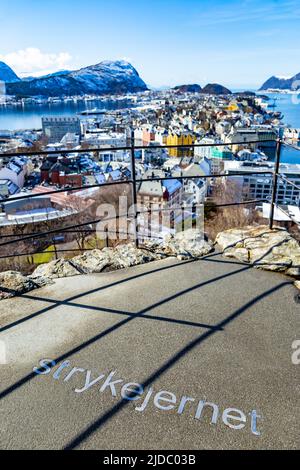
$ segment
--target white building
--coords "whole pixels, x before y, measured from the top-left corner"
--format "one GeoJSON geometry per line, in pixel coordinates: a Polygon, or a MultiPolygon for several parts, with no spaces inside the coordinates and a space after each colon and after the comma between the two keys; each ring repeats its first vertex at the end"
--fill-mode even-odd
{"type": "MultiPolygon", "coordinates": [[[[212,147],[208,147],[204,146],[205,147],[194,147],[194,155],[195,161],[199,161],[203,159],[204,158],[211,158],[212,151],[212,147]]],[[[208,144],[213,145],[216,141],[217,140],[211,137],[204,137],[203,139],[199,140],[196,141],[195,144],[208,144]]]]}
{"type": "MultiPolygon", "coordinates": [[[[272,174],[266,174],[265,172],[272,172],[274,168],[274,163],[270,162],[266,163],[259,163],[232,161],[224,161],[224,173],[229,175],[232,173],[239,173],[239,176],[225,177],[224,180],[225,184],[230,181],[236,182],[240,192],[240,196],[243,200],[252,199],[262,199],[270,202],[272,194],[272,174]],[[252,171],[258,172],[261,174],[251,174],[252,171]]],[[[276,202],[279,204],[298,204],[300,199],[300,164],[280,164],[280,171],[292,184],[286,182],[282,179],[278,177],[277,195],[276,202]],[[295,184],[298,188],[294,186],[295,184]]]]}
{"type": "Polygon", "coordinates": [[[134,130],[134,138],[135,140],[142,141],[143,135],[143,128],[141,127],[139,127],[134,130]]]}
{"type": "Polygon", "coordinates": [[[156,130],[155,135],[155,141],[161,145],[164,145],[166,143],[167,135],[168,137],[168,132],[167,130],[163,128],[160,128],[156,130]]]}
{"type": "Polygon", "coordinates": [[[129,153],[130,152],[121,150],[118,150],[114,151],[109,151],[99,152],[98,155],[99,161],[104,162],[120,162],[129,161],[130,157],[129,153]]]}
{"type": "Polygon", "coordinates": [[[190,205],[197,204],[204,202],[205,198],[207,194],[208,184],[208,178],[201,178],[210,174],[210,164],[207,159],[203,159],[200,164],[192,163],[186,167],[180,170],[176,168],[172,173],[172,176],[196,177],[192,179],[186,179],[182,180],[183,188],[183,201],[186,205],[190,205]]]}
{"type": "Polygon", "coordinates": [[[112,132],[110,133],[106,133],[102,131],[96,130],[92,130],[85,135],[84,141],[91,145],[106,147],[126,147],[126,135],[123,133],[116,133],[112,132]]]}
{"type": "Polygon", "coordinates": [[[25,178],[27,174],[27,158],[23,157],[15,157],[11,158],[8,164],[0,170],[0,180],[9,180],[20,188],[22,188],[24,184],[25,178]]]}
{"type": "Polygon", "coordinates": [[[244,149],[240,151],[239,151],[237,155],[240,160],[243,161],[263,161],[268,159],[264,152],[258,150],[255,152],[254,152],[249,149],[244,149]]]}
{"type": "Polygon", "coordinates": [[[6,87],[5,82],[0,80],[0,104],[2,104],[6,103],[6,87]]]}
{"type": "Polygon", "coordinates": [[[232,124],[228,121],[219,121],[221,122],[217,122],[215,127],[216,133],[222,137],[228,134],[230,131],[232,127],[232,124]]]}
{"type": "Polygon", "coordinates": [[[298,141],[300,140],[300,129],[291,128],[288,128],[284,129],[284,138],[291,140],[298,141]]]}
{"type": "Polygon", "coordinates": [[[61,143],[65,146],[70,146],[74,147],[79,145],[80,137],[80,136],[73,133],[68,132],[61,140],[61,143]]]}

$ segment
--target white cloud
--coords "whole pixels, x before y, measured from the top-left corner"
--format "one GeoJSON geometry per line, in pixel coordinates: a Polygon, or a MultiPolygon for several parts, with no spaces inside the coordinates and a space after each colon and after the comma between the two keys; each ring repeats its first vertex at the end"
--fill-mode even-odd
{"type": "Polygon", "coordinates": [[[32,75],[38,76],[68,68],[70,60],[72,59],[71,55],[67,52],[51,53],[43,53],[39,48],[30,47],[25,49],[9,53],[4,55],[0,53],[0,61],[4,62],[12,68],[15,72],[21,76],[32,75]]]}

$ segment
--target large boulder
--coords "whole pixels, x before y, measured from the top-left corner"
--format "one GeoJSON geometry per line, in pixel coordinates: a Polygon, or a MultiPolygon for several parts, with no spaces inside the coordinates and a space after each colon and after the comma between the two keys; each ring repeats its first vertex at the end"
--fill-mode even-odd
{"type": "Polygon", "coordinates": [[[110,263],[109,249],[106,248],[102,250],[96,249],[86,252],[81,255],[75,256],[72,260],[73,265],[76,266],[77,270],[80,270],[85,273],[98,273],[103,271],[105,267],[107,267],[110,263]]]}
{"type": "Polygon", "coordinates": [[[180,259],[195,259],[200,258],[213,250],[213,244],[210,242],[205,240],[203,234],[199,230],[193,229],[189,229],[177,233],[173,236],[167,237],[161,244],[156,241],[148,241],[145,245],[150,249],[155,252],[165,256],[174,256],[180,259]]]}
{"type": "Polygon", "coordinates": [[[39,265],[35,270],[31,276],[32,279],[38,278],[42,276],[50,279],[57,278],[72,276],[81,274],[84,272],[78,267],[76,267],[72,260],[67,260],[63,258],[60,259],[51,261],[51,262],[39,265]]]}
{"type": "Polygon", "coordinates": [[[32,274],[33,278],[44,276],[51,279],[56,278],[73,276],[81,274],[94,273],[99,273],[103,271],[111,271],[136,265],[159,259],[162,256],[142,249],[138,249],[132,244],[125,244],[112,248],[105,248],[102,250],[95,249],[74,257],[68,260],[63,258],[38,266],[32,274]]]}
{"type": "Polygon", "coordinates": [[[153,261],[161,257],[155,253],[150,252],[146,250],[137,248],[132,244],[125,244],[123,245],[118,245],[115,249],[111,251],[110,256],[111,256],[110,261],[112,270],[124,268],[153,261]]]}
{"type": "Polygon", "coordinates": [[[294,282],[295,287],[299,289],[300,291],[300,281],[299,280],[294,282]]]}
{"type": "Polygon", "coordinates": [[[283,227],[276,227],[271,230],[267,226],[261,225],[259,226],[248,226],[241,229],[231,229],[219,233],[216,238],[216,242],[222,250],[224,256],[236,258],[240,261],[251,264],[255,267],[275,271],[283,272],[288,275],[298,277],[300,276],[300,245],[283,227]]]}
{"type": "Polygon", "coordinates": [[[25,293],[37,288],[52,283],[48,279],[38,276],[34,279],[29,276],[25,276],[18,272],[14,271],[7,271],[0,273],[0,299],[8,298],[25,293]]]}
{"type": "Polygon", "coordinates": [[[195,229],[189,229],[184,231],[176,233],[174,237],[170,239],[167,243],[167,248],[171,249],[171,253],[181,259],[195,258],[199,258],[207,254],[212,251],[213,247],[212,243],[204,239],[203,233],[195,229]]]}
{"type": "Polygon", "coordinates": [[[86,273],[98,273],[104,271],[110,271],[128,267],[149,262],[159,258],[155,253],[152,253],[142,249],[136,248],[134,244],[130,243],[117,246],[114,248],[105,248],[101,250],[96,249],[75,257],[72,260],[72,264],[86,273]]]}

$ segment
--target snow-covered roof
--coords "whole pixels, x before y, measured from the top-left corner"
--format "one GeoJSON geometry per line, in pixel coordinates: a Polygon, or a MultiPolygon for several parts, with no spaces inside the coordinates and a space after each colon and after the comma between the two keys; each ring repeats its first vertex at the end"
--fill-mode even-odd
{"type": "Polygon", "coordinates": [[[182,187],[182,183],[178,180],[173,180],[169,179],[171,180],[165,180],[163,181],[163,185],[167,190],[169,194],[173,194],[176,191],[182,187]]]}
{"type": "MultiPolygon", "coordinates": [[[[275,206],[274,211],[274,217],[273,215],[274,220],[279,221],[292,221],[300,223],[300,210],[298,206],[294,205],[287,205],[281,208],[280,206],[275,206]]],[[[263,203],[263,217],[265,218],[269,218],[270,212],[270,204],[268,203],[263,203]]]]}

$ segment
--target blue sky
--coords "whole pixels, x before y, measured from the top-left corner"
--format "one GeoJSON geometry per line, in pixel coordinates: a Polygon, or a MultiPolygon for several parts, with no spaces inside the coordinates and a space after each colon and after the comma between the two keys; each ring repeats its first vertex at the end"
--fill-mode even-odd
{"type": "Polygon", "coordinates": [[[39,75],[63,69],[74,69],[97,63],[106,59],[127,59],[135,66],[143,79],[151,86],[174,85],[184,83],[198,83],[203,86],[208,82],[218,82],[233,88],[255,88],[272,75],[290,76],[300,72],[300,0],[172,0],[126,0],[1,0],[0,11],[0,59],[9,64],[19,75],[39,75]]]}

